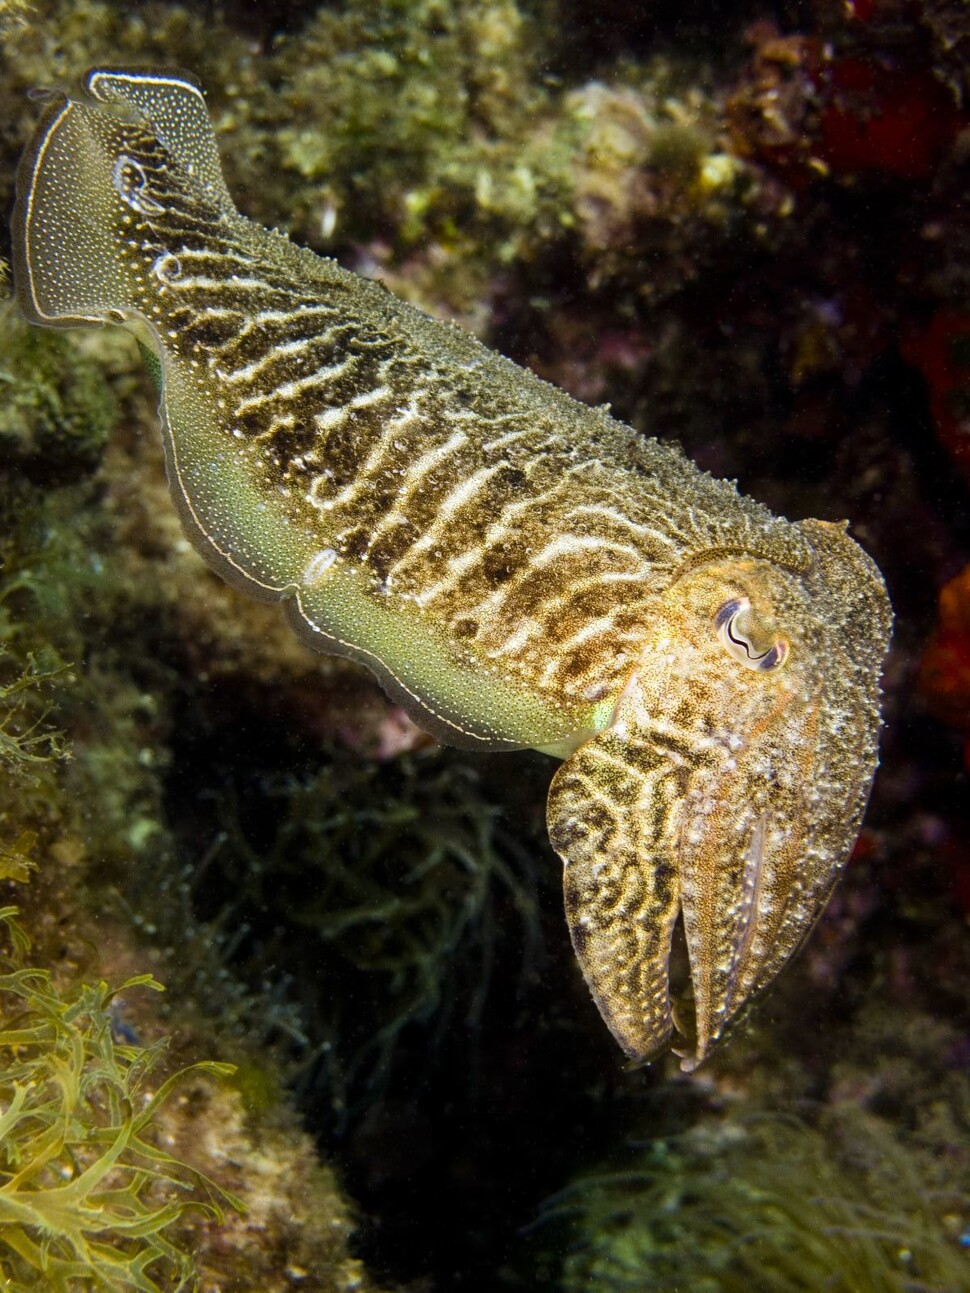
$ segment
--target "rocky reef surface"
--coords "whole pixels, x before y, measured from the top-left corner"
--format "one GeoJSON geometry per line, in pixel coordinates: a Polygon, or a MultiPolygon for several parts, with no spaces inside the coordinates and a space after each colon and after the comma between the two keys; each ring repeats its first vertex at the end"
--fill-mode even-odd
{"type": "Polygon", "coordinates": [[[544,0],[381,0],[207,5],[8,0],[0,5],[0,208],[10,211],[16,160],[38,112],[31,89],[66,84],[97,61],[188,68],[207,87],[229,185],[242,210],[395,290],[648,433],[679,440],[695,460],[791,518],[845,519],[885,572],[898,619],[887,674],[882,766],[849,871],[803,953],[715,1058],[688,1079],[672,1063],[624,1072],[579,979],[562,921],[558,869],[541,824],[549,764],[540,755],[468,756],[435,747],[350,664],[308,654],[277,615],[222,586],[185,541],[165,483],[151,387],[133,344],[119,334],[40,334],[0,311],[0,878],[0,964],[0,1274],[27,1289],[43,1260],[67,1288],[601,1290],[963,1289],[970,1286],[970,783],[970,16],[958,0],[615,4],[544,0]],[[41,1218],[57,1205],[60,1229],[41,1252],[41,1218]],[[110,1227],[84,1209],[113,1208],[110,1227]]]}

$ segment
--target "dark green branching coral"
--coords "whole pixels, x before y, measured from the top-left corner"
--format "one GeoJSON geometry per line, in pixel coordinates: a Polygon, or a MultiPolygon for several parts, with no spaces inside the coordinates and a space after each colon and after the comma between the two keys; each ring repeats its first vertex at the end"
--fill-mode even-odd
{"type": "Polygon", "coordinates": [[[212,1182],[153,1143],[152,1130],[161,1106],[190,1071],[227,1076],[232,1066],[210,1063],[196,1064],[159,1083],[155,1076],[165,1044],[148,1047],[118,1043],[112,1035],[112,1006],[119,993],[134,987],[161,988],[149,975],[134,977],[113,990],[103,982],[59,989],[48,971],[25,964],[30,943],[10,908],[0,909],[0,934],[6,946],[0,954],[0,1270],[4,1288],[60,1290],[140,1290],[147,1293],[193,1286],[193,1260],[167,1237],[172,1228],[192,1212],[221,1221],[224,1207],[238,1205],[212,1182]]]}
{"type": "Polygon", "coordinates": [[[563,1289],[570,1293],[688,1289],[695,1293],[814,1293],[823,1288],[834,1293],[957,1293],[970,1282],[970,1259],[956,1242],[970,1206],[970,1196],[941,1197],[929,1189],[916,1159],[884,1124],[855,1110],[832,1113],[820,1132],[792,1119],[765,1117],[747,1124],[727,1123],[715,1129],[700,1126],[677,1140],[652,1142],[635,1169],[585,1178],[552,1201],[548,1216],[568,1220],[578,1244],[565,1263],[563,1289]]]}

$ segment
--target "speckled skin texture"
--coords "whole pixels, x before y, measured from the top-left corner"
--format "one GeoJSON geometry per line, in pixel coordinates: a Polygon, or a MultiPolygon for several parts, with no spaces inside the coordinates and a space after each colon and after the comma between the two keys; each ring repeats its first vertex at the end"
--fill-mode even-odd
{"type": "Polygon", "coordinates": [[[681,454],[581,405],[452,328],[433,321],[366,281],[239,216],[225,188],[201,91],[181,76],[93,70],[80,97],[53,100],[20,167],[14,268],[20,304],[31,321],[62,327],[118,322],[133,329],[158,371],[170,485],[187,531],[218,572],[256,597],[284,602],[295,626],[312,645],[366,662],[424,726],[445,741],[488,749],[535,747],[565,758],[549,790],[549,834],[564,863],[567,916],[577,957],[604,1018],[630,1059],[643,1062],[667,1044],[673,1031],[667,970],[674,923],[683,917],[697,1018],[685,1067],[698,1064],[742,1005],[773,978],[817,919],[857,832],[876,761],[879,670],[888,640],[890,612],[880,574],[842,528],[810,520],[792,525],[692,466],[681,454]]]}

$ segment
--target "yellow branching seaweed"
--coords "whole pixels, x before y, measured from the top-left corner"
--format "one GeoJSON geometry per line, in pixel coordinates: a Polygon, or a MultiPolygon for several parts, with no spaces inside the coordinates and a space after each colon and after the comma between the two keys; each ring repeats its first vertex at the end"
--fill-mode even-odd
{"type": "Polygon", "coordinates": [[[43,1287],[52,1293],[87,1290],[139,1290],[147,1293],[195,1287],[195,1263],[171,1238],[172,1227],[194,1212],[220,1222],[224,1208],[240,1205],[206,1177],[154,1144],[153,1128],[162,1105],[190,1072],[227,1076],[231,1065],[196,1063],[156,1085],[154,1078],[165,1042],[147,1047],[117,1042],[113,1035],[113,1004],[118,993],[136,987],[162,990],[150,974],[131,978],[114,990],[104,982],[59,989],[48,971],[25,964],[30,942],[15,919],[15,908],[0,909],[0,929],[9,947],[0,953],[0,1276],[7,1290],[43,1287]]]}

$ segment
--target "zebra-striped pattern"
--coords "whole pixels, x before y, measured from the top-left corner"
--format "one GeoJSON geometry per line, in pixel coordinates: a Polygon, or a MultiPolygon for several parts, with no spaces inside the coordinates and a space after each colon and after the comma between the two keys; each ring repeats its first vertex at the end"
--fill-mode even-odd
{"type": "Polygon", "coordinates": [[[201,369],[226,439],[251,447],[265,488],[291,497],[296,518],[319,524],[330,547],[361,570],[374,597],[404,600],[434,622],[460,650],[549,695],[590,700],[612,693],[636,657],[656,593],[699,551],[747,550],[803,567],[810,557],[795,531],[725,483],[701,474],[676,449],[638,437],[599,409],[586,409],[447,326],[439,325],[330,262],[310,258],[276,235],[209,205],[149,132],[135,144],[129,132],[125,148],[140,168],[153,205],[124,214],[124,246],[143,294],[140,307],[180,360],[201,369]]]}

